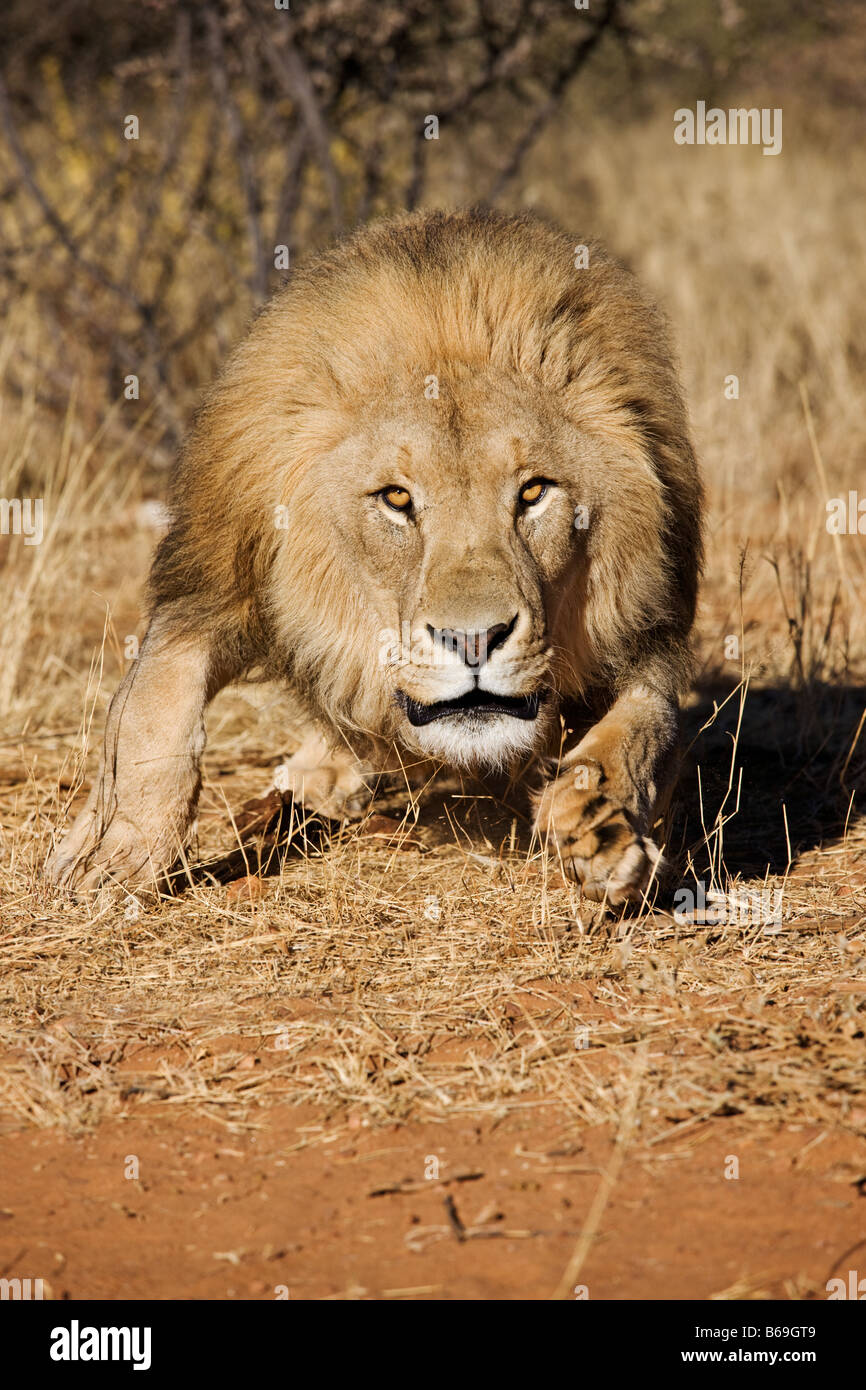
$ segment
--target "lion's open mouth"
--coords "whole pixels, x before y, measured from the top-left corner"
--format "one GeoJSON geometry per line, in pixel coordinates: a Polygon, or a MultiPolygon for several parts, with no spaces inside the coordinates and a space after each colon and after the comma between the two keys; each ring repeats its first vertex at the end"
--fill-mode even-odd
{"type": "Polygon", "coordinates": [[[536,719],[543,692],[537,691],[524,696],[508,696],[476,688],[455,699],[441,701],[430,704],[422,704],[400,690],[395,695],[413,727],[422,726],[438,720],[466,713],[490,716],[505,714],[523,720],[530,721],[536,719]]]}

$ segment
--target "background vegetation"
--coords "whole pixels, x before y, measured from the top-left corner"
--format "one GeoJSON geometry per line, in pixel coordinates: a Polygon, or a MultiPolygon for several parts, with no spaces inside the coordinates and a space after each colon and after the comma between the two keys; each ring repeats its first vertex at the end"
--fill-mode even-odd
{"type": "MultiPolygon", "coordinates": [[[[257,0],[209,4],[9,1],[0,15],[0,496],[44,497],[46,534],[40,547],[0,535],[0,823],[4,1046],[0,1085],[15,1121],[80,1129],[171,1102],[243,1128],[251,1110],[285,1098],[323,1106],[327,1127],[408,1120],[495,1119],[546,1104],[571,1137],[636,1107],[632,1142],[665,1143],[666,1127],[740,1116],[751,1129],[792,1120],[863,1140],[862,1068],[866,831],[862,813],[866,694],[866,536],[828,534],[826,501],[864,487],[866,323],[865,15],[860,4],[792,0],[592,0],[586,13],[561,0],[293,0],[289,14],[257,0]],[[671,317],[709,495],[708,564],[698,631],[700,674],[687,716],[689,749],[678,816],[665,832],[683,877],[725,892],[782,890],[781,924],[682,923],[660,907],[620,923],[601,918],[530,849],[520,811],[473,799],[393,800],[386,821],[342,831],[323,858],[287,859],[280,872],[233,891],[201,882],[175,902],[107,908],[61,901],[39,878],[54,833],[83,792],[109,696],[126,666],[127,637],[141,633],[141,597],[169,466],[198,395],[279,277],[273,248],[287,245],[293,265],[367,217],[409,206],[487,201],[544,212],[580,235],[599,235],[649,283],[671,317]],[[674,145],[673,111],[696,102],[783,108],[784,152],[674,145]],[[653,1060],[637,1078],[633,1050],[651,1038],[653,1060]],[[270,1041],[288,1017],[291,1048],[274,1052],[270,1041]],[[439,140],[423,139],[426,115],[439,115],[439,140]],[[124,399],[127,375],[140,377],[139,399],[124,399]],[[588,1027],[590,1050],[576,1054],[571,1039],[588,1027]],[[127,116],[138,116],[139,139],[123,138],[127,116]],[[250,1077],[251,1049],[267,1063],[250,1077]]],[[[199,833],[203,856],[235,843],[240,806],[267,788],[274,764],[291,749],[291,724],[277,690],[242,686],[221,695],[212,712],[199,833]]]]}

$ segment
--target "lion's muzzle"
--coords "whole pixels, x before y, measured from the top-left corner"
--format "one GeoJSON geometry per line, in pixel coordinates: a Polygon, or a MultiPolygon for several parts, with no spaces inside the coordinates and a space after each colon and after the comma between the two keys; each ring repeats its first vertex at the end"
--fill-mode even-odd
{"type": "Polygon", "coordinates": [[[507,715],[527,722],[537,719],[540,703],[545,697],[545,692],[536,691],[524,696],[507,696],[476,687],[460,697],[424,704],[399,691],[395,694],[410,723],[417,728],[438,720],[466,714],[488,717],[507,715]]]}

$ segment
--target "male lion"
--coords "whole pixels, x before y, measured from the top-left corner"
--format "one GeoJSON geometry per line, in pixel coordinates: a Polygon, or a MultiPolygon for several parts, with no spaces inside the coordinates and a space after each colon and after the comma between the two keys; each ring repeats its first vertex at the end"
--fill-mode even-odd
{"type": "Polygon", "coordinates": [[[570,238],[535,218],[476,211],[419,214],[376,223],[300,270],[259,315],[197,416],[174,479],[171,529],[158,548],[150,581],[151,621],[139,655],[109,706],[102,764],[88,803],[49,861],[55,881],[84,890],[108,878],[131,885],[158,880],[188,837],[199,793],[205,707],[222,686],[254,668],[286,682],[309,720],[310,737],[288,765],[288,781],[312,807],[339,816],[358,808],[375,768],[431,760],[461,767],[546,767],[548,779],[534,799],[537,829],[594,898],[616,904],[640,898],[657,872],[659,852],[649,835],[675,778],[679,697],[689,681],[689,640],[699,575],[701,487],[664,323],[629,274],[593,243],[586,266],[570,238]]]}

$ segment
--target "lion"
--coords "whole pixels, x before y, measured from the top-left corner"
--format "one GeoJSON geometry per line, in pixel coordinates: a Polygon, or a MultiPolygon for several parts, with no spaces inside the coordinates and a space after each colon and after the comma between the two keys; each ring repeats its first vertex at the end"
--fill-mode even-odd
{"type": "Polygon", "coordinates": [[[87,804],[48,861],[52,880],[73,890],[158,883],[188,841],[199,795],[207,704],[224,685],[254,672],[285,683],[303,714],[309,736],[284,769],[285,785],[315,811],[344,818],[362,813],[378,770],[413,765],[508,770],[526,787],[538,836],[592,899],[615,906],[640,901],[661,869],[653,828],[668,803],[677,772],[680,701],[691,680],[690,642],[701,563],[702,488],[666,327],[634,277],[595,241],[580,243],[537,217],[473,209],[405,215],[372,224],[300,268],[264,308],[201,405],[173,476],[170,529],[157,548],[149,583],[149,624],[139,655],[110,703],[100,768],[87,804]]]}

